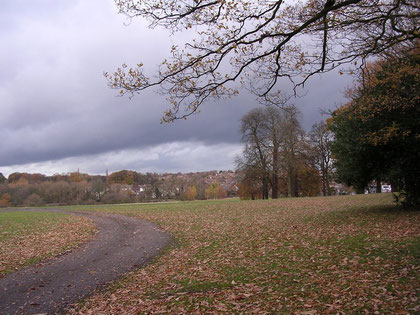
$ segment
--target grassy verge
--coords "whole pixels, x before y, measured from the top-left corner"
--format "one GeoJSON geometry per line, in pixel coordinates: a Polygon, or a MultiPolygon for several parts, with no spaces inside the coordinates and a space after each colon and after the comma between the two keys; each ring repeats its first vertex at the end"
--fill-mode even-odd
{"type": "Polygon", "coordinates": [[[420,264],[420,212],[398,209],[392,203],[392,196],[380,195],[285,199],[264,201],[232,201],[190,202],[171,204],[132,205],[81,207],[86,210],[111,212],[144,218],[157,223],[176,237],[177,245],[148,266],[130,274],[108,291],[92,297],[73,313],[86,313],[129,314],[154,312],[197,313],[218,312],[249,313],[298,313],[305,314],[346,312],[413,313],[419,312],[420,264]]]}
{"type": "Polygon", "coordinates": [[[34,212],[19,211],[15,212],[0,212],[0,276],[14,271],[28,265],[36,263],[46,258],[63,253],[91,238],[95,231],[94,224],[88,219],[69,215],[64,213],[34,212]]]}

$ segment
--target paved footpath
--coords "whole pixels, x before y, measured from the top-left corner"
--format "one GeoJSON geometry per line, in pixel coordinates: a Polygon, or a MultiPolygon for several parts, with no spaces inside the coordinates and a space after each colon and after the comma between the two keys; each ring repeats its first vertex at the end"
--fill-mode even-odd
{"type": "MultiPolygon", "coordinates": [[[[96,289],[100,289],[111,282],[118,279],[124,274],[147,263],[171,242],[171,236],[158,228],[155,224],[142,220],[125,216],[99,213],[71,212],[76,215],[84,216],[93,220],[99,231],[95,238],[90,242],[64,255],[51,259],[44,263],[21,270],[0,279],[0,314],[37,314],[41,313],[52,314],[62,311],[93,293],[96,289]]],[[[67,212],[58,209],[27,209],[23,211],[54,211],[67,212]]]]}

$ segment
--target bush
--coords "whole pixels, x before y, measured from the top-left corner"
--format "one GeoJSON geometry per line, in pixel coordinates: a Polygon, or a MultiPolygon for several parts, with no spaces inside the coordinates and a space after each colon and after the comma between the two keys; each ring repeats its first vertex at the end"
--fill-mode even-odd
{"type": "Polygon", "coordinates": [[[33,193],[25,200],[24,205],[27,206],[41,206],[45,204],[44,200],[37,194],[35,193],[33,193]]]}

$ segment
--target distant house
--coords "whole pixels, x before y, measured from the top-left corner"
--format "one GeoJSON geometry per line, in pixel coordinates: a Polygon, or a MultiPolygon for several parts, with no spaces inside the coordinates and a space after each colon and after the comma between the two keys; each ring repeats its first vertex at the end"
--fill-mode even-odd
{"type": "Polygon", "coordinates": [[[384,193],[388,193],[392,192],[392,188],[390,184],[382,184],[381,187],[381,191],[384,193]]]}

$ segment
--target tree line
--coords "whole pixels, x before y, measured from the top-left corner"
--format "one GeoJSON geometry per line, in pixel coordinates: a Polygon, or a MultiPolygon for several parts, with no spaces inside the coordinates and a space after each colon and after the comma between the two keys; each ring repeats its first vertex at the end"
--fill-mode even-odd
{"type": "Polygon", "coordinates": [[[300,123],[301,112],[294,106],[283,107],[269,106],[253,109],[242,118],[240,128],[244,145],[243,153],[236,161],[238,168],[243,171],[243,178],[241,182],[240,193],[241,197],[253,199],[259,198],[266,199],[270,197],[275,199],[280,197],[317,196],[322,192],[324,196],[331,195],[330,183],[332,174],[331,169],[332,165],[330,145],[333,136],[323,121],[314,125],[309,133],[305,133],[300,123]]]}
{"type": "Polygon", "coordinates": [[[12,173],[6,179],[0,172],[0,207],[18,206],[65,205],[73,204],[114,203],[125,203],[155,201],[172,199],[179,200],[212,199],[217,199],[236,196],[236,190],[225,189],[218,180],[224,183],[224,176],[222,172],[206,172],[187,174],[165,174],[149,173],[143,174],[128,170],[123,170],[110,174],[109,176],[93,175],[77,172],[47,176],[42,174],[12,173]],[[216,173],[219,177],[208,175],[216,173]]]}

